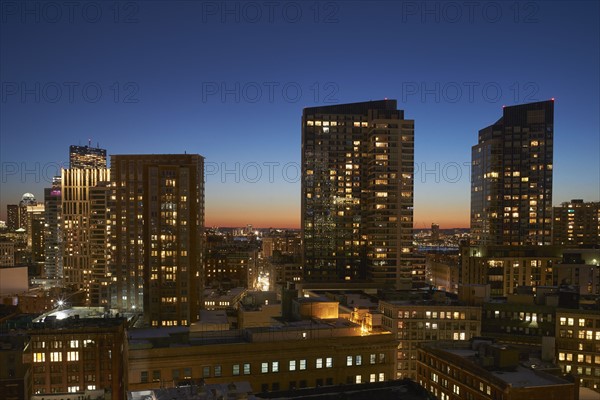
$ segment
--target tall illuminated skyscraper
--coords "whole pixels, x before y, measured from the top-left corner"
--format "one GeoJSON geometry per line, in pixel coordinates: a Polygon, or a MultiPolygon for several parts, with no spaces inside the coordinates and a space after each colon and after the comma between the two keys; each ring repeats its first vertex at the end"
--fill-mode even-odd
{"type": "Polygon", "coordinates": [[[52,186],[44,189],[45,219],[45,253],[44,276],[51,279],[58,279],[63,278],[63,260],[62,237],[61,185],[60,177],[53,177],[52,186]]]}
{"type": "Polygon", "coordinates": [[[502,108],[503,116],[495,123],[479,131],[479,143],[472,147],[471,220],[471,232],[474,245],[545,245],[551,243],[553,159],[554,101],[550,100],[502,108]]]}
{"type": "Polygon", "coordinates": [[[69,160],[70,162],[69,167],[72,169],[97,168],[106,168],[107,164],[107,157],[106,150],[98,147],[92,147],[90,142],[87,146],[83,146],[71,145],[69,149],[69,160]]]}
{"type": "Polygon", "coordinates": [[[405,119],[403,110],[398,110],[396,100],[375,101],[308,108],[304,109],[302,120],[302,196],[303,264],[305,280],[315,282],[374,282],[393,287],[399,287],[412,280],[413,267],[412,262],[414,139],[414,121],[405,119]]]}
{"type": "Polygon", "coordinates": [[[91,191],[99,184],[110,181],[110,171],[106,167],[106,150],[97,148],[77,146],[70,146],[70,169],[61,169],[61,208],[63,223],[63,272],[65,285],[73,289],[83,289],[86,294],[86,304],[93,306],[100,306],[98,299],[91,297],[91,288],[99,283],[94,281],[92,271],[96,261],[95,257],[92,253],[92,212],[91,191]]]}
{"type": "Polygon", "coordinates": [[[150,155],[111,155],[111,174],[114,186],[111,213],[112,224],[111,229],[111,301],[113,307],[123,310],[143,311],[146,323],[151,326],[166,326],[187,325],[198,320],[203,287],[202,257],[204,222],[204,158],[198,155],[184,154],[154,154],[150,155]]]}

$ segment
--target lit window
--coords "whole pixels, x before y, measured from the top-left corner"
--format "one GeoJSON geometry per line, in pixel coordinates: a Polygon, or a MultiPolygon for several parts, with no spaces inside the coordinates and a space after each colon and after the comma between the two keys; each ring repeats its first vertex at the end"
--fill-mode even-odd
{"type": "Polygon", "coordinates": [[[245,363],[243,367],[244,376],[245,375],[249,375],[251,372],[250,365],[249,363],[245,363]]]}
{"type": "Polygon", "coordinates": [[[352,366],[353,364],[353,357],[351,356],[347,356],[347,360],[346,365],[348,366],[352,366]]]}
{"type": "Polygon", "coordinates": [[[33,358],[33,362],[36,363],[41,362],[45,362],[45,353],[34,353],[33,358]]]}
{"type": "Polygon", "coordinates": [[[326,368],[332,368],[333,366],[333,362],[332,357],[327,357],[326,360],[326,368]]]}
{"type": "Polygon", "coordinates": [[[356,375],[355,379],[355,383],[358,384],[360,384],[362,381],[362,376],[360,375],[356,375]]]}
{"type": "Polygon", "coordinates": [[[306,359],[304,359],[299,361],[299,370],[306,370],[306,359]]]}
{"type": "Polygon", "coordinates": [[[77,351],[70,351],[68,352],[67,353],[67,361],[78,361],[79,359],[79,352],[77,351]]]}
{"type": "Polygon", "coordinates": [[[50,355],[50,361],[53,362],[61,362],[62,360],[62,352],[51,352],[50,355]]]}
{"type": "Polygon", "coordinates": [[[240,375],[240,365],[238,364],[234,364],[233,366],[233,370],[232,372],[234,376],[240,375]]]}
{"type": "Polygon", "coordinates": [[[316,361],[316,368],[318,369],[323,368],[323,359],[321,358],[317,358],[316,361]]]}
{"type": "Polygon", "coordinates": [[[269,371],[268,364],[267,362],[263,362],[262,364],[261,362],[261,373],[268,373],[269,371]]]}
{"type": "Polygon", "coordinates": [[[358,367],[359,366],[362,364],[362,356],[360,355],[356,355],[355,359],[355,363],[358,367]]]}
{"type": "Polygon", "coordinates": [[[295,360],[291,360],[290,362],[289,360],[289,371],[295,371],[296,369],[296,362],[295,360]]]}

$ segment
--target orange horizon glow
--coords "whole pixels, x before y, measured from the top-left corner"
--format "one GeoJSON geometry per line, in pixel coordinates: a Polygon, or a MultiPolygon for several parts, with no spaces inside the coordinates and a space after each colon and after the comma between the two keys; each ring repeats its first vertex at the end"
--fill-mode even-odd
{"type": "MultiPolygon", "coordinates": [[[[216,206],[207,206],[205,221],[205,227],[244,227],[251,224],[254,228],[277,228],[300,229],[300,207],[275,206],[248,204],[229,207],[225,204],[220,204],[216,206]]],[[[469,228],[470,224],[469,217],[469,211],[463,207],[455,206],[441,212],[433,206],[424,206],[415,210],[413,229],[430,229],[432,223],[438,224],[440,229],[469,228]]]]}

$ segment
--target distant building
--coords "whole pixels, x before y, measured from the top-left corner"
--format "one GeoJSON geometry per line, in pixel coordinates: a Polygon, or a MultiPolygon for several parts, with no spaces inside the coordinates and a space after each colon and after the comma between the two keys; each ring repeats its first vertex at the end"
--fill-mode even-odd
{"type": "Polygon", "coordinates": [[[238,304],[246,294],[248,288],[242,287],[238,287],[227,290],[213,289],[205,289],[203,297],[204,305],[203,309],[210,310],[217,310],[236,309],[238,308],[238,304]]]}
{"type": "Polygon", "coordinates": [[[573,286],[577,288],[580,295],[600,295],[600,249],[565,249],[563,252],[563,259],[561,263],[554,268],[555,280],[558,285],[564,285],[573,286]]]}
{"type": "Polygon", "coordinates": [[[481,334],[485,337],[493,338],[506,343],[541,345],[543,336],[554,337],[555,331],[556,307],[544,304],[534,304],[532,295],[529,303],[514,301],[502,301],[487,302],[483,304],[482,315],[482,330],[481,334]]]}
{"type": "Polygon", "coordinates": [[[438,241],[440,238],[440,229],[439,224],[433,223],[431,225],[431,240],[434,241],[438,241]]]}
{"type": "Polygon", "coordinates": [[[504,107],[502,117],[493,124],[479,131],[478,144],[472,147],[471,220],[471,232],[474,245],[545,245],[551,243],[554,114],[554,100],[538,102],[504,107]]]}
{"type": "Polygon", "coordinates": [[[59,176],[53,178],[52,187],[44,189],[45,221],[44,277],[52,279],[63,279],[63,241],[62,232],[63,230],[61,188],[61,181],[59,176]]]}
{"type": "Polygon", "coordinates": [[[439,290],[443,290],[448,292],[457,293],[460,280],[460,259],[459,255],[430,253],[426,255],[426,273],[429,280],[429,284],[439,290]]]}
{"type": "Polygon", "coordinates": [[[12,241],[6,240],[0,240],[0,267],[11,267],[15,265],[15,245],[12,241]]]}
{"type": "Polygon", "coordinates": [[[30,193],[23,194],[20,203],[19,201],[19,206],[18,219],[19,217],[18,228],[24,229],[29,236],[29,230],[28,232],[29,227],[27,207],[30,206],[35,206],[38,204],[36,200],[34,195],[30,193]]]}
{"type": "Polygon", "coordinates": [[[302,195],[301,199],[303,240],[304,250],[303,256],[304,280],[311,282],[335,282],[372,281],[384,286],[399,287],[413,282],[412,252],[413,211],[414,121],[405,119],[403,110],[398,110],[396,100],[375,101],[305,108],[302,117],[302,195]]]}
{"type": "Polygon", "coordinates": [[[32,261],[36,263],[43,263],[45,259],[45,235],[46,231],[45,226],[45,208],[44,204],[38,204],[36,205],[30,205],[26,207],[27,219],[27,236],[28,248],[30,249],[32,257],[32,261]]]}
{"type": "Polygon", "coordinates": [[[6,225],[9,232],[13,232],[20,228],[20,208],[18,204],[7,204],[7,218],[6,225]]]}
{"type": "Polygon", "coordinates": [[[519,400],[523,399],[538,400],[556,399],[575,400],[579,398],[578,387],[576,383],[562,376],[558,376],[552,364],[538,360],[532,360],[527,363],[521,361],[519,350],[508,346],[482,342],[473,341],[471,342],[434,342],[421,345],[418,351],[418,371],[417,382],[437,398],[443,400],[457,399],[480,400],[519,400]]]}
{"type": "Polygon", "coordinates": [[[441,304],[433,302],[395,301],[381,301],[379,308],[383,315],[382,326],[392,332],[397,341],[397,347],[395,379],[406,378],[417,379],[417,347],[418,343],[429,341],[446,340],[466,341],[480,335],[481,329],[481,308],[448,303],[449,304],[441,304]]]}
{"type": "Polygon", "coordinates": [[[282,231],[284,232],[272,232],[262,238],[262,255],[267,258],[273,256],[275,252],[280,252],[281,254],[300,255],[302,250],[302,240],[299,232],[282,231]]]}
{"type": "Polygon", "coordinates": [[[106,150],[98,147],[92,147],[90,143],[89,145],[85,146],[70,145],[69,150],[69,169],[88,169],[107,168],[107,155],[106,150]]]}
{"type": "Polygon", "coordinates": [[[244,241],[236,241],[229,237],[208,235],[206,242],[205,278],[205,285],[208,286],[228,288],[238,287],[253,288],[257,278],[258,272],[258,245],[244,241]]]}
{"type": "Polygon", "coordinates": [[[520,286],[554,286],[554,267],[562,260],[562,248],[550,246],[463,246],[461,250],[462,265],[461,280],[462,284],[490,284],[492,297],[500,297],[515,293],[516,288],[520,286]]]}
{"type": "Polygon", "coordinates": [[[558,207],[553,207],[553,225],[552,234],[553,244],[558,245],[564,245],[574,247],[593,247],[598,248],[600,245],[600,202],[585,202],[580,199],[575,199],[568,202],[564,202],[558,207]]]}
{"type": "Polygon", "coordinates": [[[94,306],[108,306],[110,297],[109,290],[109,286],[111,277],[109,265],[112,253],[109,240],[111,233],[110,229],[111,225],[109,209],[111,205],[111,185],[107,182],[99,182],[89,189],[89,204],[90,208],[89,221],[89,248],[91,261],[90,268],[89,303],[94,306]]]}
{"type": "Polygon", "coordinates": [[[111,306],[121,310],[142,312],[146,323],[154,327],[187,325],[198,320],[202,302],[204,233],[204,158],[196,154],[152,154],[146,155],[111,155],[111,175],[113,182],[114,199],[111,205],[111,247],[111,306]]]}
{"type": "Polygon", "coordinates": [[[110,181],[110,170],[101,167],[95,168],[82,168],[62,169],[61,174],[61,206],[63,221],[63,272],[65,285],[78,290],[83,289],[86,293],[86,303],[92,306],[100,306],[96,303],[92,303],[90,295],[91,286],[94,285],[92,271],[95,261],[91,253],[91,209],[92,205],[91,194],[94,187],[102,182],[110,181]]]}

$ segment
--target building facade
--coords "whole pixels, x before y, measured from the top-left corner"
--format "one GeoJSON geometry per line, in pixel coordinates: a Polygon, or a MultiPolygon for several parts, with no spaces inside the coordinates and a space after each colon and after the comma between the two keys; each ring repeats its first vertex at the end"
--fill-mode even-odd
{"type": "Polygon", "coordinates": [[[53,177],[52,187],[44,189],[45,219],[45,249],[44,272],[44,277],[52,279],[63,279],[63,257],[62,216],[61,184],[60,177],[53,177]]]}
{"type": "Polygon", "coordinates": [[[384,285],[399,286],[404,282],[412,280],[413,179],[414,159],[414,120],[404,119],[404,111],[397,109],[396,100],[377,101],[310,108],[304,109],[302,119],[302,215],[304,280],[316,282],[373,281],[384,285]]]}
{"type": "Polygon", "coordinates": [[[461,250],[462,265],[461,276],[461,282],[466,285],[471,284],[489,284],[491,297],[500,297],[515,293],[517,287],[524,286],[554,286],[554,268],[562,259],[562,248],[551,246],[463,246],[461,250]]]}
{"type": "Polygon", "coordinates": [[[127,342],[125,338],[125,320],[117,318],[88,318],[80,319],[71,317],[67,319],[35,323],[33,327],[28,333],[31,339],[24,352],[24,359],[31,365],[32,395],[44,395],[78,393],[82,394],[88,391],[103,391],[111,393],[112,399],[124,399],[124,386],[127,381],[127,342]]]}
{"type": "Polygon", "coordinates": [[[123,310],[137,310],[144,313],[145,322],[152,326],[166,326],[187,325],[197,320],[202,299],[203,279],[204,189],[204,158],[198,155],[186,154],[164,154],[158,155],[111,155],[111,176],[115,185],[111,208],[111,302],[113,307],[123,310]]]}
{"type": "Polygon", "coordinates": [[[395,379],[407,378],[416,379],[417,373],[417,352],[418,344],[426,341],[447,340],[465,341],[480,335],[481,329],[481,308],[458,305],[442,304],[420,304],[410,301],[381,301],[379,308],[383,315],[382,326],[391,331],[397,340],[396,368],[395,379]]]}
{"type": "Polygon", "coordinates": [[[555,399],[575,400],[579,398],[577,384],[565,378],[553,375],[550,367],[549,371],[544,371],[541,365],[535,365],[530,368],[519,364],[519,351],[503,345],[483,345],[473,348],[473,343],[447,343],[442,342],[425,344],[418,349],[418,371],[417,382],[440,400],[462,399],[467,400],[515,400],[520,399],[543,400],[555,399]]]}
{"type": "Polygon", "coordinates": [[[31,390],[30,365],[23,362],[23,353],[24,349],[27,344],[27,337],[23,335],[19,335],[1,334],[0,339],[0,376],[0,396],[5,400],[30,400],[31,390]]]}
{"type": "Polygon", "coordinates": [[[532,300],[530,303],[510,302],[502,302],[498,301],[484,303],[482,310],[482,336],[489,337],[507,343],[541,345],[544,337],[555,337],[555,315],[556,307],[547,305],[534,304],[532,300]]]}
{"type": "Polygon", "coordinates": [[[478,144],[472,147],[471,219],[471,231],[473,243],[477,245],[543,245],[551,243],[554,112],[554,100],[504,107],[502,117],[495,123],[479,131],[478,144]]]}
{"type": "Polygon", "coordinates": [[[353,383],[380,382],[390,379],[393,375],[395,343],[391,334],[385,333],[363,335],[359,326],[348,321],[340,320],[325,322],[306,321],[276,328],[252,328],[237,332],[215,332],[196,339],[189,338],[179,345],[172,345],[175,335],[170,340],[167,333],[162,339],[144,338],[144,332],[134,333],[130,341],[129,364],[129,390],[141,390],[164,386],[174,386],[183,381],[203,379],[208,384],[233,382],[242,380],[251,382],[254,390],[262,392],[353,383]]]}
{"type": "Polygon", "coordinates": [[[7,204],[7,218],[6,225],[9,232],[13,232],[20,228],[20,208],[18,204],[7,204]]]}
{"type": "Polygon", "coordinates": [[[92,256],[91,249],[91,200],[90,193],[95,186],[102,182],[110,181],[110,171],[105,168],[74,168],[72,169],[63,169],[61,175],[61,206],[63,218],[63,271],[65,285],[77,290],[84,290],[86,294],[86,303],[96,307],[100,304],[93,304],[90,295],[90,290],[94,283],[92,277],[92,268],[95,261],[92,256]]]}
{"type": "Polygon", "coordinates": [[[107,155],[106,150],[98,147],[92,147],[91,143],[86,146],[71,145],[69,149],[69,165],[70,169],[86,169],[107,168],[107,155]]]}
{"type": "Polygon", "coordinates": [[[579,380],[580,385],[600,392],[600,313],[596,310],[579,310],[557,309],[556,314],[556,342],[557,362],[563,372],[575,375],[579,380]]]}
{"type": "Polygon", "coordinates": [[[598,248],[600,245],[600,202],[585,202],[580,199],[575,199],[568,202],[564,202],[558,207],[553,207],[553,215],[552,236],[553,244],[577,247],[593,247],[598,248]]]}

